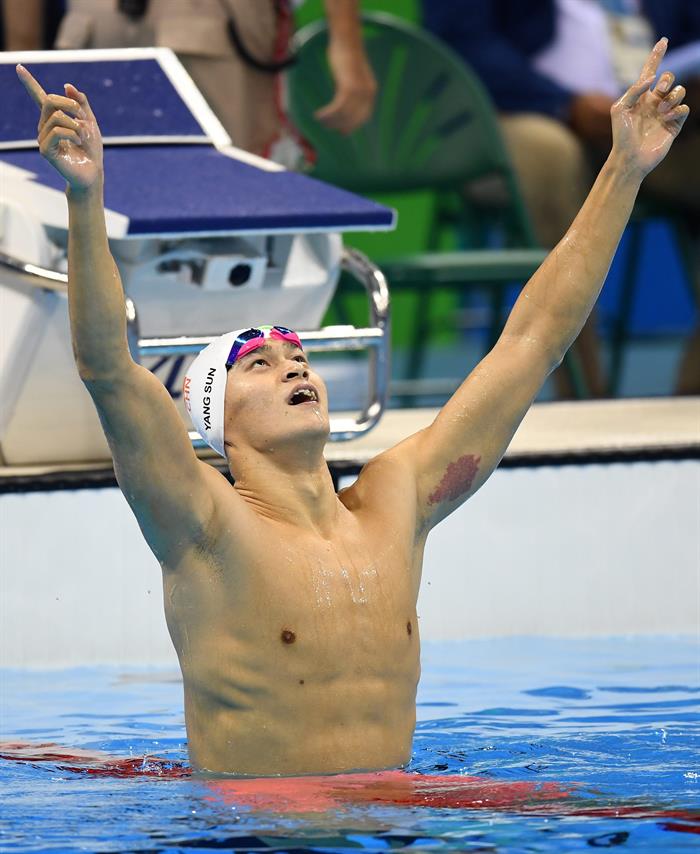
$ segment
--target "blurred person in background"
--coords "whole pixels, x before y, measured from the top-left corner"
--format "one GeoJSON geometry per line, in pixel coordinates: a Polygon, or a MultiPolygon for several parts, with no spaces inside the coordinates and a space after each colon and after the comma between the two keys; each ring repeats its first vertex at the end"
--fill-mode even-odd
{"type": "MultiPolygon", "coordinates": [[[[285,115],[282,73],[292,60],[290,51],[293,22],[291,0],[68,0],[66,13],[59,30],[55,47],[62,49],[160,46],[173,49],[238,148],[276,160],[293,169],[307,160],[313,160],[313,153],[292,127],[285,115]]],[[[328,127],[342,133],[350,133],[370,118],[377,86],[364,51],[359,16],[359,0],[324,0],[330,35],[328,58],[335,85],[334,99],[317,113],[318,120],[328,127]]]]}
{"type": "MultiPolygon", "coordinates": [[[[562,238],[585,198],[611,140],[610,108],[634,78],[641,61],[658,38],[666,35],[675,49],[695,43],[700,53],[700,0],[423,0],[423,25],[452,47],[480,77],[500,113],[500,123],[539,242],[549,249],[562,238]]],[[[697,64],[692,74],[678,74],[686,88],[691,117],[682,140],[645,185],[646,194],[682,209],[695,235],[700,235],[700,109],[700,78],[697,64]]],[[[580,334],[576,347],[591,396],[605,396],[609,390],[601,365],[595,318],[591,317],[580,334]]],[[[700,330],[690,340],[680,367],[677,389],[678,393],[700,393],[700,330]]],[[[560,397],[572,395],[568,379],[560,369],[554,377],[560,397]]],[[[673,70],[673,54],[669,55],[664,66],[673,70]]]]}
{"type": "Polygon", "coordinates": [[[0,0],[0,23],[2,31],[0,42],[3,50],[10,51],[38,50],[52,48],[58,24],[64,12],[65,6],[64,0],[0,0]]]}

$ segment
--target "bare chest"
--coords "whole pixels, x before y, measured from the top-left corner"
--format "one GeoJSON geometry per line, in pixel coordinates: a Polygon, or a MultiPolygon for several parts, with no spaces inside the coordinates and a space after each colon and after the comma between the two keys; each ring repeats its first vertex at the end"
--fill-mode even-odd
{"type": "Polygon", "coordinates": [[[249,604],[263,617],[275,624],[284,620],[291,626],[311,625],[328,636],[362,632],[381,633],[383,627],[398,620],[405,625],[415,608],[410,564],[406,550],[399,541],[366,531],[345,532],[333,539],[325,539],[301,534],[280,538],[273,549],[258,548],[251,557],[248,587],[250,594],[249,604]]]}
{"type": "Polygon", "coordinates": [[[277,660],[281,666],[302,658],[324,671],[381,669],[405,666],[405,657],[418,642],[415,610],[417,589],[410,552],[400,540],[374,531],[346,532],[330,540],[287,529],[284,536],[273,530],[261,529],[244,544],[232,544],[219,550],[217,559],[202,572],[191,572],[192,580],[178,596],[170,596],[170,623],[189,626],[188,637],[220,652],[227,639],[238,658],[254,661],[260,653],[270,666],[277,660]]]}

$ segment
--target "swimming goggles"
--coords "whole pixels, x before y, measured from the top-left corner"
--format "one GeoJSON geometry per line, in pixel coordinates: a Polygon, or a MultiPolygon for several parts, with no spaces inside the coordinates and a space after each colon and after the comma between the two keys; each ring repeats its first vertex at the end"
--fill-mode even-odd
{"type": "Polygon", "coordinates": [[[235,339],[225,364],[227,369],[231,367],[241,357],[263,345],[268,338],[287,341],[304,350],[298,335],[287,327],[276,326],[263,326],[259,328],[252,328],[242,331],[235,339]]]}

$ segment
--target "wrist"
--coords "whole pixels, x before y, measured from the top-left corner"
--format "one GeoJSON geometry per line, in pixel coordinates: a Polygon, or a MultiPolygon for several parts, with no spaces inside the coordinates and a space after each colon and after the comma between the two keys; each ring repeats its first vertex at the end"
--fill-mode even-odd
{"type": "Polygon", "coordinates": [[[625,186],[631,186],[637,189],[646,175],[636,160],[616,150],[614,145],[602,169],[602,171],[614,185],[625,186]]]}
{"type": "Polygon", "coordinates": [[[78,203],[88,203],[97,200],[101,201],[103,196],[104,180],[102,173],[93,183],[85,186],[77,186],[66,183],[66,196],[69,204],[78,203]]]}
{"type": "Polygon", "coordinates": [[[365,58],[363,42],[358,33],[358,38],[353,38],[331,37],[328,44],[328,58],[331,63],[335,62],[345,65],[355,65],[364,60],[365,58]]]}

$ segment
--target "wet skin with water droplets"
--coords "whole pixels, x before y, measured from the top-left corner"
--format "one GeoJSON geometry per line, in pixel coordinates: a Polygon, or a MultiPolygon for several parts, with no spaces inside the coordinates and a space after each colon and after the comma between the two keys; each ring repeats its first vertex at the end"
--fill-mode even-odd
{"type": "Polygon", "coordinates": [[[472,455],[465,455],[453,462],[448,464],[447,468],[439,484],[428,497],[428,504],[432,505],[448,501],[453,501],[461,497],[469,491],[477,474],[480,460],[480,456],[472,455]]]}

